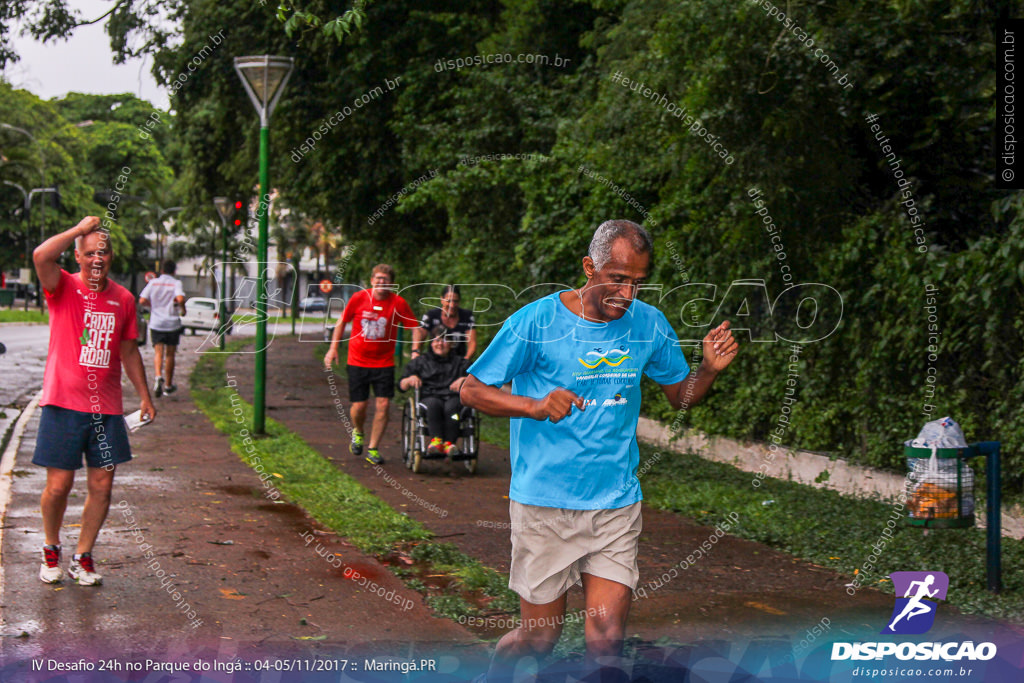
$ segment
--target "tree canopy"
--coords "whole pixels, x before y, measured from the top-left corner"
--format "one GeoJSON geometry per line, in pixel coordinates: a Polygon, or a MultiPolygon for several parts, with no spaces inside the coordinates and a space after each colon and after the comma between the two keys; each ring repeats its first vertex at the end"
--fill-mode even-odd
{"type": "Polygon", "coordinates": [[[144,236],[153,224],[147,217],[144,202],[156,193],[171,191],[176,177],[163,152],[173,150],[168,113],[154,109],[152,105],[129,94],[115,95],[86,95],[73,92],[60,100],[45,101],[0,81],[0,120],[11,127],[0,127],[0,180],[18,184],[24,189],[57,187],[60,194],[60,204],[51,208],[52,192],[34,197],[27,216],[23,212],[24,195],[13,185],[0,184],[0,225],[4,225],[1,268],[27,267],[27,256],[43,235],[53,235],[84,215],[100,215],[113,233],[117,268],[128,273],[153,266],[142,259],[150,245],[144,236]],[[146,122],[160,121],[163,125],[146,128],[146,122]]]}

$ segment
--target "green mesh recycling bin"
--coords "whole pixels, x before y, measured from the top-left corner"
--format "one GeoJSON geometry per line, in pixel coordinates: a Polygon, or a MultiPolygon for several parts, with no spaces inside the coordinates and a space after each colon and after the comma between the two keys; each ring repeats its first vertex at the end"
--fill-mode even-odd
{"type": "Polygon", "coordinates": [[[924,448],[904,446],[908,472],[907,522],[913,526],[932,528],[964,528],[973,526],[975,520],[974,473],[965,460],[973,455],[972,448],[924,448]]]}

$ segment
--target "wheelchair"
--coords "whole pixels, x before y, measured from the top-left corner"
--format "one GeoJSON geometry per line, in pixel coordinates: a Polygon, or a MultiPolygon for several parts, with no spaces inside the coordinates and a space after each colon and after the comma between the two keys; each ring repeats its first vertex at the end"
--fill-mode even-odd
{"type": "MultiPolygon", "coordinates": [[[[402,446],[403,460],[407,468],[416,473],[420,472],[424,461],[432,459],[448,459],[447,455],[433,455],[426,453],[430,437],[425,412],[419,405],[420,399],[420,387],[415,387],[411,396],[404,402],[402,410],[402,446]]],[[[459,435],[462,440],[459,455],[451,456],[450,460],[454,462],[462,461],[469,474],[474,474],[477,468],[479,445],[479,417],[474,409],[462,406],[459,419],[460,425],[459,435]]]]}

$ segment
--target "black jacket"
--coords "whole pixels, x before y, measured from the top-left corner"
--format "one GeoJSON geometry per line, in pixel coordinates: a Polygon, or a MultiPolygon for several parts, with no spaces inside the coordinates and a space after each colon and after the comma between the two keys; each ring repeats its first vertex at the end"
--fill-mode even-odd
{"type": "Polygon", "coordinates": [[[449,387],[455,380],[466,375],[471,362],[451,352],[445,357],[436,356],[429,348],[426,352],[411,360],[406,366],[400,380],[413,375],[419,376],[423,383],[420,391],[422,397],[429,397],[448,398],[458,394],[451,391],[449,387]]]}

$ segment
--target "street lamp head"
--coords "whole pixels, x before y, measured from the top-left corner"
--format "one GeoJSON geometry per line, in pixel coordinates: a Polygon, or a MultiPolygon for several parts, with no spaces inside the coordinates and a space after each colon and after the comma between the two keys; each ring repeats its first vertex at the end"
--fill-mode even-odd
{"type": "Polygon", "coordinates": [[[232,201],[227,197],[219,196],[214,198],[214,204],[219,215],[222,221],[226,223],[231,217],[235,210],[232,201]]]}
{"type": "Polygon", "coordinates": [[[0,121],[0,128],[16,131],[17,132],[23,134],[28,137],[34,142],[36,142],[35,137],[28,131],[23,128],[6,123],[0,121]]]}
{"type": "Polygon", "coordinates": [[[284,89],[294,65],[294,58],[265,55],[235,57],[234,66],[249,96],[261,118],[261,127],[267,127],[271,115],[284,89]]]}

